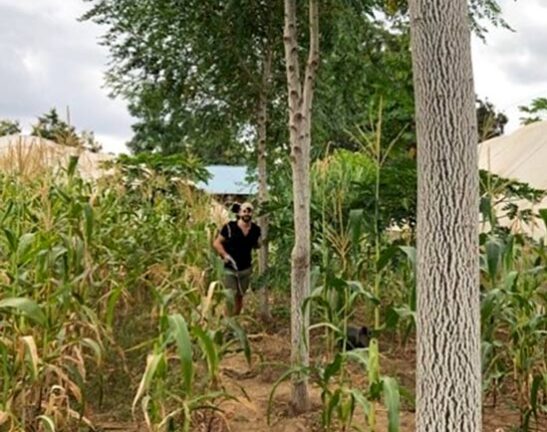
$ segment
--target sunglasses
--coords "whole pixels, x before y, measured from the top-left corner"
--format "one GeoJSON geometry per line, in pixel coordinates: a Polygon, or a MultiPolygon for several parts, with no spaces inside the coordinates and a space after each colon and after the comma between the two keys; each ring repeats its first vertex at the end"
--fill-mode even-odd
{"type": "Polygon", "coordinates": [[[242,212],[243,213],[247,213],[251,214],[253,211],[252,209],[246,208],[247,209],[243,209],[242,212]]]}

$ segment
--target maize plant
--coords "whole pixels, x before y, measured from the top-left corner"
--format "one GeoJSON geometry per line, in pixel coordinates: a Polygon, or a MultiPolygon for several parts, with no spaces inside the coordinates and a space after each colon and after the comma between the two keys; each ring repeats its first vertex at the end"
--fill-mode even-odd
{"type": "MultiPolygon", "coordinates": [[[[187,320],[215,275],[209,247],[216,226],[210,222],[210,199],[192,189],[183,178],[168,180],[159,172],[140,169],[138,177],[130,175],[136,168],[127,162],[109,178],[93,183],[82,180],[76,173],[77,160],[73,159],[66,169],[53,173],[41,172],[39,177],[0,174],[0,429],[9,431],[32,430],[73,430],[82,424],[92,425],[88,415],[90,382],[102,384],[100,377],[105,356],[115,348],[119,348],[115,326],[122,312],[150,297],[152,301],[147,308],[149,313],[164,316],[165,295],[176,296],[187,320]]],[[[190,165],[184,173],[190,176],[195,167],[190,165]]]]}
{"type": "Polygon", "coordinates": [[[485,388],[491,395],[495,405],[499,394],[504,387],[515,393],[517,404],[520,414],[520,428],[525,431],[530,430],[531,421],[547,414],[547,372],[546,363],[547,333],[546,294],[547,268],[538,253],[543,248],[520,236],[508,235],[504,237],[492,235],[484,237],[482,261],[483,298],[482,303],[483,370],[485,388]]]}
{"type": "Polygon", "coordinates": [[[209,308],[213,307],[212,302],[218,302],[212,297],[216,284],[212,284],[207,294],[196,308],[197,312],[189,315],[188,321],[179,313],[169,313],[169,298],[165,298],[166,302],[160,313],[158,335],[155,341],[153,350],[148,354],[145,369],[132,405],[134,414],[139,402],[144,419],[150,431],[176,430],[189,431],[196,421],[195,411],[209,411],[217,414],[218,418],[222,419],[220,405],[226,399],[236,399],[223,389],[220,371],[220,363],[225,354],[231,351],[234,344],[239,345],[249,363],[251,362],[251,353],[249,343],[242,328],[233,319],[215,320],[206,319],[209,308]]]}
{"type": "Polygon", "coordinates": [[[69,172],[65,182],[55,184],[47,177],[35,181],[22,183],[15,177],[1,177],[2,205],[0,212],[0,313],[2,317],[0,339],[1,388],[0,409],[9,430],[27,430],[54,425],[60,430],[73,424],[90,421],[85,417],[86,395],[83,388],[90,360],[100,366],[107,334],[93,304],[98,299],[101,285],[94,260],[93,239],[93,210],[89,203],[90,187],[69,172]]]}

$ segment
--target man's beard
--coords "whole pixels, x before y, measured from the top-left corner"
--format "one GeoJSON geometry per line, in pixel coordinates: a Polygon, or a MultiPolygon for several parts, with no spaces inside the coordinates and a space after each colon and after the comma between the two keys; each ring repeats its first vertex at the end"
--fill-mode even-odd
{"type": "Polygon", "coordinates": [[[249,223],[251,221],[252,217],[247,215],[245,215],[241,217],[244,222],[249,223]]]}

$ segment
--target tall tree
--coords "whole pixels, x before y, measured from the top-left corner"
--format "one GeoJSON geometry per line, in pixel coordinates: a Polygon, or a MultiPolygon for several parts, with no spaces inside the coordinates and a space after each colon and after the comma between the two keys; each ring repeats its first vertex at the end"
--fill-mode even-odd
{"type": "Polygon", "coordinates": [[[477,127],[470,44],[470,24],[466,0],[410,0],[413,67],[416,101],[418,150],[418,211],[417,234],[418,262],[417,373],[417,432],[456,430],[466,432],[481,431],[481,385],[478,218],[479,189],[477,151],[477,127]]]}
{"type": "MultiPolygon", "coordinates": [[[[260,0],[223,2],[218,0],[151,0],[136,2],[132,0],[86,0],[93,4],[83,18],[104,25],[107,29],[101,42],[109,48],[111,59],[107,82],[114,95],[127,99],[131,113],[139,120],[134,127],[135,133],[129,145],[134,151],[159,150],[166,154],[189,151],[210,163],[245,163],[252,154],[249,144],[258,134],[256,122],[264,116],[258,115],[260,97],[264,91],[263,84],[280,88],[281,79],[262,80],[263,68],[269,55],[281,58],[282,42],[278,29],[282,23],[282,6],[260,0]]],[[[280,62],[272,61],[271,75],[281,77],[283,71],[280,62]]],[[[267,94],[268,110],[271,106],[271,97],[267,94]]]]}
{"type": "MultiPolygon", "coordinates": [[[[267,153],[267,141],[268,99],[272,76],[272,70],[273,50],[270,48],[265,54],[262,65],[262,72],[261,89],[259,95],[257,118],[256,122],[257,126],[257,134],[258,176],[259,182],[258,197],[262,212],[268,200],[267,153]]],[[[265,322],[271,319],[269,307],[268,290],[264,277],[267,273],[268,267],[269,243],[269,219],[266,214],[262,214],[259,218],[259,224],[261,228],[263,240],[259,252],[259,272],[263,284],[261,290],[260,315],[265,322]]]]}
{"type": "MultiPolygon", "coordinates": [[[[309,315],[302,307],[305,299],[310,293],[310,161],[312,106],[314,87],[319,60],[319,16],[317,0],[309,0],[309,40],[308,57],[303,77],[301,79],[298,41],[296,0],[284,0],[285,11],[284,42],[288,93],[289,117],[288,122],[289,126],[293,180],[293,195],[295,238],[294,248],[292,254],[291,277],[291,363],[305,366],[309,364],[308,340],[309,336],[309,315]]],[[[297,412],[308,410],[310,404],[306,376],[297,376],[293,383],[292,403],[297,412]]]]}
{"type": "Polygon", "coordinates": [[[0,120],[0,136],[4,136],[8,135],[17,134],[21,133],[21,129],[20,125],[18,121],[6,120],[0,120]]]}
{"type": "MultiPolygon", "coordinates": [[[[130,145],[135,151],[157,149],[167,153],[190,151],[210,163],[250,163],[250,147],[256,149],[259,178],[259,201],[262,207],[267,199],[266,158],[273,94],[280,95],[282,70],[280,59],[282,51],[281,35],[278,29],[283,21],[281,4],[272,4],[262,0],[223,2],[216,0],[175,0],[136,2],[129,0],[92,0],[96,5],[83,17],[108,26],[103,42],[110,48],[113,59],[107,78],[115,93],[129,99],[132,114],[141,119],[135,127],[135,135],[130,145]]],[[[265,240],[259,254],[260,274],[266,273],[268,248],[268,217],[262,214],[260,220],[265,240]]],[[[262,286],[261,316],[269,320],[267,288],[262,286]]]]}

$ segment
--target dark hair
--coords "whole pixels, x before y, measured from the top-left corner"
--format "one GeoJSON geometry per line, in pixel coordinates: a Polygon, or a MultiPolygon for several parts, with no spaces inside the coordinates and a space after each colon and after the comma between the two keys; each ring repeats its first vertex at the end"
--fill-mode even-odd
{"type": "Polygon", "coordinates": [[[231,207],[232,214],[233,213],[238,214],[240,210],[241,205],[239,203],[235,202],[234,202],[231,207]]]}

